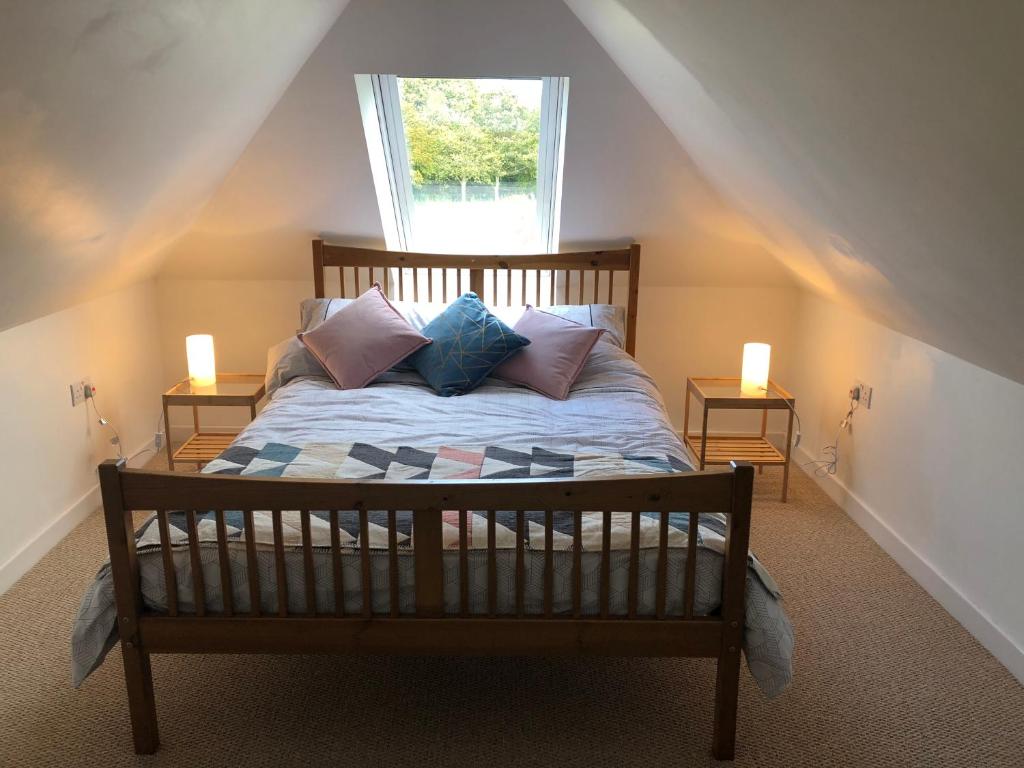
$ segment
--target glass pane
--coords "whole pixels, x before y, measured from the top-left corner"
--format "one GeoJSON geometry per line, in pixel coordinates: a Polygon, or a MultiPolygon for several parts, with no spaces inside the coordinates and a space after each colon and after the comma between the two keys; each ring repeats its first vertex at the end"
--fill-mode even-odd
{"type": "Polygon", "coordinates": [[[167,394],[174,395],[188,395],[192,394],[207,395],[238,395],[249,396],[255,394],[263,382],[263,377],[239,377],[221,375],[213,385],[193,387],[191,380],[186,379],[174,386],[167,394]]]}
{"type": "Polygon", "coordinates": [[[510,253],[543,252],[537,207],[537,180],[542,84],[540,79],[480,79],[398,78],[403,122],[409,160],[412,188],[411,225],[413,250],[462,253],[510,253]]]}
{"type": "Polygon", "coordinates": [[[773,383],[769,383],[769,390],[755,395],[749,395],[742,393],[741,378],[718,379],[697,377],[693,380],[705,397],[714,398],[772,399],[781,399],[782,395],[775,389],[773,383]]]}

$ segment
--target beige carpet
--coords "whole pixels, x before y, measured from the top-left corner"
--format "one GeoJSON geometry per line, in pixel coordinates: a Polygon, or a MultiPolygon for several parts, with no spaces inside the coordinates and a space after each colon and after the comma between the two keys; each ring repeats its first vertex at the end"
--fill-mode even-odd
{"type": "MultiPolygon", "coordinates": [[[[154,657],[153,666],[163,748],[155,757],[136,758],[132,752],[119,655],[114,655],[76,692],[70,685],[68,633],[80,594],[106,555],[99,514],[86,521],[0,599],[0,766],[299,766],[347,765],[546,766],[709,765],[713,663],[705,660],[586,659],[582,660],[287,657],[154,657]]],[[[794,473],[791,504],[779,504],[777,471],[757,478],[753,547],[782,586],[797,635],[796,684],[778,700],[766,701],[743,669],[736,766],[1024,766],[1024,688],[871,541],[803,473],[794,473]]]]}

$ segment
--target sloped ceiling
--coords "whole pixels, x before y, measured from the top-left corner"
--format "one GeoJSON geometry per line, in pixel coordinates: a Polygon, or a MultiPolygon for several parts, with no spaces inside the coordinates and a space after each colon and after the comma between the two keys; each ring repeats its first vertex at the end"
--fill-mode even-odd
{"type": "Polygon", "coordinates": [[[71,1],[0,2],[0,321],[0,331],[142,278],[153,271],[161,248],[183,231],[225,175],[299,68],[346,5],[347,0],[85,0],[71,1]]]}
{"type": "Polygon", "coordinates": [[[765,251],[744,218],[716,192],[642,96],[568,8],[555,0],[353,0],[292,82],[191,228],[168,248],[160,276],[195,279],[310,279],[310,238],[320,234],[352,244],[383,246],[384,241],[353,74],[380,72],[454,77],[563,75],[571,78],[561,215],[561,244],[566,248],[635,239],[644,244],[644,286],[715,285],[796,286],[792,275],[765,251]]]}
{"type": "Polygon", "coordinates": [[[1016,381],[1024,382],[1024,63],[1024,4],[1015,0],[969,3],[916,0],[872,4],[847,0],[734,0],[566,0],[569,6],[642,93],[709,178],[761,230],[767,248],[810,287],[893,328],[1016,381]]]}

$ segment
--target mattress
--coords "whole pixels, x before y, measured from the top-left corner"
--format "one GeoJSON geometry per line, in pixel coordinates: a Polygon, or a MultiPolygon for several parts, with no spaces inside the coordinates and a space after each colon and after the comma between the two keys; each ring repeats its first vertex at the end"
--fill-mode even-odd
{"type": "MultiPolygon", "coordinates": [[[[654,382],[630,356],[611,343],[598,342],[567,401],[555,400],[493,379],[465,397],[438,398],[416,374],[391,372],[366,389],[341,391],[325,378],[303,376],[283,384],[263,411],[204,472],[241,475],[367,479],[573,477],[690,471],[687,455],[671,425],[654,382]]],[[[791,681],[793,634],[776,585],[761,564],[751,555],[747,589],[747,617],[744,648],[750,670],[766,695],[778,695],[791,681]]],[[[528,514],[524,530],[518,531],[514,513],[497,513],[498,612],[515,610],[515,543],[520,536],[526,542],[524,603],[527,614],[543,612],[543,513],[528,514]]],[[[96,667],[116,640],[115,609],[109,569],[103,569],[83,599],[73,634],[73,675],[77,685],[96,667]]],[[[714,515],[700,516],[695,613],[713,613],[720,605],[724,519],[714,515]]],[[[145,605],[158,611],[167,605],[158,526],[150,519],[136,534],[145,605]]],[[[553,610],[560,615],[572,612],[572,514],[554,513],[553,610]]],[[[584,514],[582,555],[582,614],[599,613],[601,514],[584,514]]],[[[316,609],[331,612],[335,603],[328,514],[314,513],[312,523],[316,609]]],[[[689,516],[682,510],[671,515],[666,608],[669,615],[681,615],[689,516]]],[[[354,513],[341,513],[344,607],[355,614],[363,607],[358,526],[354,513]]],[[[616,616],[627,613],[629,514],[613,516],[609,611],[616,616]]],[[[298,512],[284,512],[289,611],[306,613],[306,587],[298,512]]],[[[210,515],[200,516],[198,531],[207,611],[221,611],[224,601],[214,522],[210,515]]],[[[371,590],[374,613],[390,611],[390,575],[384,519],[370,518],[371,590]]],[[[470,516],[469,592],[471,613],[486,613],[486,522],[481,513],[470,516]]],[[[638,613],[653,616],[657,565],[657,514],[642,517],[638,613]]],[[[255,513],[255,531],[262,611],[277,611],[277,589],[269,513],[255,513]]],[[[240,513],[227,520],[232,594],[235,611],[249,611],[245,532],[240,513]]],[[[410,513],[399,513],[399,612],[414,613],[413,535],[410,513]]],[[[179,611],[193,612],[191,563],[183,514],[171,520],[179,611]]],[[[459,612],[458,520],[445,513],[445,551],[443,555],[445,612],[459,612]]]]}

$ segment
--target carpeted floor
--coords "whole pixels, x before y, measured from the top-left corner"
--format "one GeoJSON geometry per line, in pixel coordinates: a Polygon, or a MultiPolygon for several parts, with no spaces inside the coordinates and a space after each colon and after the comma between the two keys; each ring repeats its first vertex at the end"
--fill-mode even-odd
{"type": "MultiPolygon", "coordinates": [[[[706,660],[585,659],[581,660],[286,657],[154,657],[153,666],[163,748],[156,756],[136,759],[132,751],[119,655],[114,655],[77,691],[70,687],[68,635],[80,594],[106,555],[99,514],[87,520],[0,599],[0,766],[300,766],[349,765],[544,766],[709,765],[714,664],[706,660]]],[[[777,471],[757,478],[752,546],[782,586],[797,635],[796,682],[781,698],[766,702],[743,669],[736,766],[1024,766],[1024,688],[897,566],[800,471],[794,474],[790,504],[779,504],[777,471]]]]}

